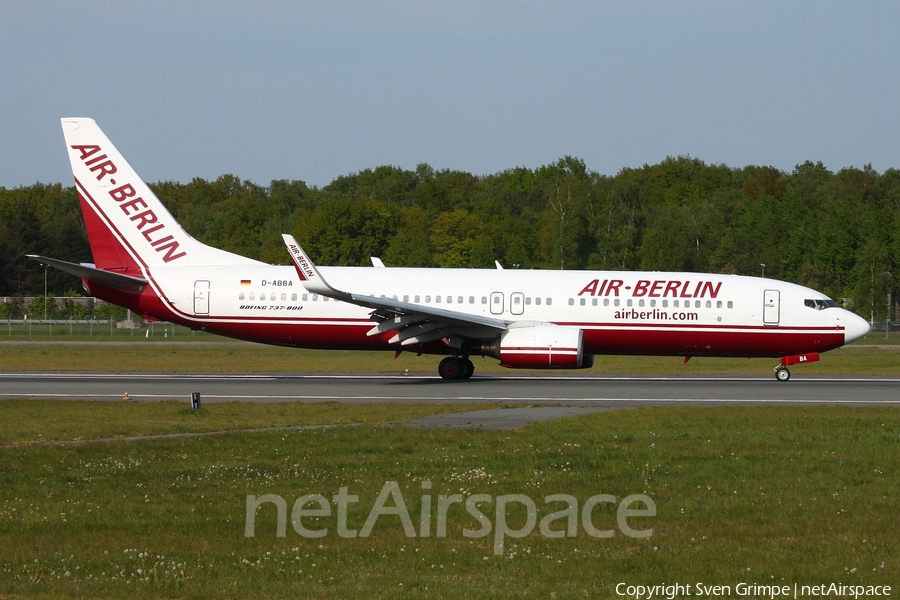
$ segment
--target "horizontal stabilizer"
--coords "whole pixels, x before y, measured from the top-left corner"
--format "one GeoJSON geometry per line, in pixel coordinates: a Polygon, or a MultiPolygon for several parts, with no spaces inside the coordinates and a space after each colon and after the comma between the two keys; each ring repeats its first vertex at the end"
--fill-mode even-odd
{"type": "Polygon", "coordinates": [[[88,281],[113,287],[128,289],[142,289],[149,284],[149,280],[98,269],[91,265],[77,264],[38,255],[25,255],[28,257],[46,265],[54,267],[88,281]]]}

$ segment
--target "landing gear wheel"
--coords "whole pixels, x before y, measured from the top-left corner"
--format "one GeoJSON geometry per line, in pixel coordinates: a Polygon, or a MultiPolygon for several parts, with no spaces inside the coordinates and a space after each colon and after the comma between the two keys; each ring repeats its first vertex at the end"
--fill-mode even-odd
{"type": "Polygon", "coordinates": [[[776,369],[775,373],[778,381],[784,382],[789,380],[791,375],[789,370],[785,367],[781,367],[776,369]]]}
{"type": "Polygon", "coordinates": [[[438,370],[439,375],[444,379],[450,380],[457,379],[461,379],[464,373],[466,368],[462,360],[456,357],[451,356],[445,358],[439,363],[438,370]]]}
{"type": "Polygon", "coordinates": [[[467,358],[459,359],[463,365],[463,372],[459,378],[465,380],[470,379],[473,374],[475,369],[474,365],[471,360],[467,358]]]}

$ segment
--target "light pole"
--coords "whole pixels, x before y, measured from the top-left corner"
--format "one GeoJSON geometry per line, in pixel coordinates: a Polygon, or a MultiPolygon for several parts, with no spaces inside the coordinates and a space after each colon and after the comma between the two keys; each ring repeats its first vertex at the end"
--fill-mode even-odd
{"type": "MultiPolygon", "coordinates": [[[[889,280],[888,284],[887,301],[885,320],[885,339],[888,339],[889,335],[890,322],[891,312],[891,291],[893,279],[893,276],[891,272],[885,271],[884,276],[886,280],[889,280]]],[[[873,305],[874,303],[874,297],[873,299],[873,305]]]]}
{"type": "Polygon", "coordinates": [[[760,263],[761,269],[761,277],[765,278],[765,268],[766,264],[764,263],[760,263]]]}
{"type": "Polygon", "coordinates": [[[47,322],[47,298],[48,294],[47,289],[47,270],[49,266],[45,265],[44,282],[44,321],[47,322]]]}

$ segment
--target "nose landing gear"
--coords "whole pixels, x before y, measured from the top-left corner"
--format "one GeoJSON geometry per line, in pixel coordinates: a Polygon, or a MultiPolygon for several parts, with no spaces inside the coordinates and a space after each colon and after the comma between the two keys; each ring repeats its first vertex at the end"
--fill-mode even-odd
{"type": "Polygon", "coordinates": [[[781,382],[788,381],[791,376],[790,372],[787,367],[791,365],[800,364],[810,362],[816,362],[820,360],[820,355],[817,353],[809,353],[805,354],[783,356],[779,365],[775,367],[775,371],[776,379],[781,382]]]}

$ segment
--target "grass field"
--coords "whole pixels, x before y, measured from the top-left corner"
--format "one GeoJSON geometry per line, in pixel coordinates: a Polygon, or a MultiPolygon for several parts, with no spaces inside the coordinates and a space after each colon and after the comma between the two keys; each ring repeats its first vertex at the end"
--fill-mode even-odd
{"type": "MultiPolygon", "coordinates": [[[[900,580],[900,521],[897,516],[900,469],[900,426],[896,410],[873,408],[647,408],[610,412],[534,425],[514,432],[417,430],[396,426],[404,419],[463,407],[216,404],[195,414],[174,403],[140,404],[0,401],[0,440],[9,442],[303,424],[336,425],[331,428],[230,434],[207,437],[53,445],[3,446],[0,455],[0,597],[195,598],[589,597],[612,598],[616,583],[651,585],[686,581],[735,586],[740,583],[896,585],[900,580]],[[613,530],[612,538],[589,537],[579,520],[574,537],[548,538],[535,531],[519,539],[508,537],[500,555],[494,554],[494,534],[470,539],[462,532],[480,525],[459,503],[448,510],[446,537],[418,536],[423,495],[478,495],[522,494],[536,501],[538,520],[566,505],[543,502],[549,494],[570,494],[581,506],[590,496],[645,494],[656,504],[656,516],[633,517],[629,524],[654,531],[644,540],[625,536],[616,527],[615,505],[602,503],[591,514],[596,528],[613,530]],[[322,539],[303,537],[288,523],[285,537],[277,537],[274,504],[257,509],[254,537],[245,537],[247,495],[279,494],[290,507],[302,494],[320,494],[329,500],[344,487],[360,501],[349,505],[347,527],[358,531],[387,481],[396,481],[415,524],[415,537],[407,537],[398,516],[380,516],[368,537],[345,538],[336,534],[336,517],[305,518],[306,527],[329,529],[322,539]]],[[[524,507],[511,504],[507,512],[511,529],[524,526],[524,507]]],[[[495,525],[494,503],[480,505],[485,516],[495,525]]],[[[556,521],[552,530],[565,530],[566,520],[556,521]]]]}
{"type": "MultiPolygon", "coordinates": [[[[404,421],[435,413],[478,409],[472,405],[210,404],[197,413],[179,403],[106,403],[8,400],[0,402],[0,598],[394,598],[554,598],[619,598],[614,586],[683,583],[730,586],[735,597],[738,584],[811,584],[900,585],[900,521],[897,516],[900,469],[900,414],[896,409],[819,407],[639,408],[542,423],[511,432],[424,430],[400,427],[404,421]],[[360,501],[349,504],[346,527],[361,531],[377,498],[389,481],[396,481],[414,524],[411,538],[397,515],[380,516],[367,537],[339,536],[335,503],[330,516],[303,518],[310,529],[328,528],[322,539],[301,536],[288,520],[284,537],[277,536],[276,506],[268,502],[255,511],[255,536],[245,536],[247,496],[274,495],[284,499],[288,518],[295,501],[305,494],[319,494],[328,502],[344,487],[360,501]],[[579,512],[571,525],[564,517],[553,521],[550,532],[572,528],[575,537],[548,538],[537,526],[522,538],[505,537],[499,554],[495,553],[496,497],[516,493],[535,501],[538,522],[567,505],[544,500],[555,493],[573,497],[579,511],[590,497],[607,493],[616,500],[596,505],[589,523],[614,534],[606,539],[589,536],[579,512]],[[448,509],[446,535],[438,537],[435,522],[439,495],[466,498],[485,493],[492,500],[478,505],[493,529],[484,537],[466,537],[480,522],[459,502],[448,509]],[[649,538],[629,538],[617,526],[616,503],[636,493],[653,500],[657,514],[629,519],[635,529],[653,529],[649,538]],[[165,439],[98,441],[107,438],[213,432],[226,433],[165,439]],[[425,496],[430,499],[429,537],[418,535],[425,496]]],[[[248,344],[180,330],[163,338],[114,334],[115,345],[83,343],[101,339],[77,333],[48,338],[12,335],[7,345],[0,329],[0,371],[287,372],[434,372],[438,358],[405,354],[395,361],[388,353],[318,352],[248,344]]],[[[678,358],[598,357],[594,373],[711,374],[770,375],[773,360],[693,358],[685,367],[678,358]]],[[[823,362],[795,367],[794,375],[900,375],[900,352],[893,348],[848,347],[823,355],[823,362]]],[[[513,502],[505,512],[510,530],[526,526],[524,505],[513,502]]],[[[489,359],[476,359],[477,373],[508,372],[489,359]]]]}

